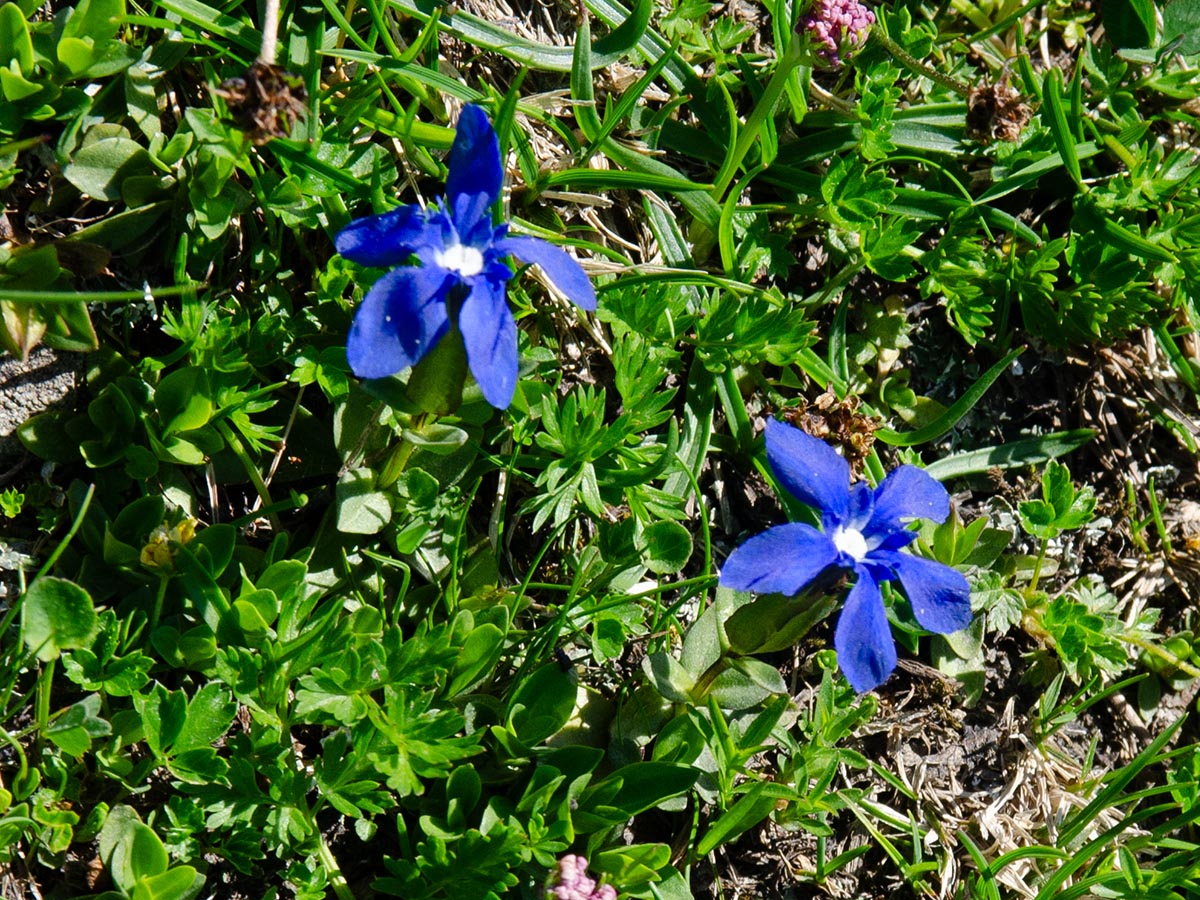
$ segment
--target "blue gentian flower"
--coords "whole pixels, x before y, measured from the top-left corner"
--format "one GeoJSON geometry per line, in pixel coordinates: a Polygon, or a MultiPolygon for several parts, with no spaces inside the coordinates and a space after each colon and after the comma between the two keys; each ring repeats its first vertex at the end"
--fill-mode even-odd
{"type": "Polygon", "coordinates": [[[535,237],[508,235],[508,224],[494,225],[491,210],[502,192],[503,176],[497,136],[483,109],[469,104],[461,112],[449,158],[446,196],[432,208],[411,205],[355,221],[336,235],[336,249],[342,256],[366,266],[394,269],[374,283],[359,308],[348,336],[347,355],[352,371],[362,378],[380,378],[416,364],[456,325],[461,334],[470,370],[490,405],[502,409],[510,405],[518,374],[517,329],[506,300],[506,283],[514,274],[505,261],[510,255],[540,266],[559,290],[584,310],[596,309],[596,293],[580,265],[562,249],[535,237]],[[420,265],[408,265],[414,255],[420,265]]]}
{"type": "Polygon", "coordinates": [[[897,657],[879,586],[884,581],[898,580],[921,627],[944,635],[965,628],[971,621],[969,586],[963,575],[947,565],[900,552],[917,537],[907,526],[914,519],[928,519],[941,524],[949,515],[948,492],[922,469],[906,464],[895,469],[874,489],[862,481],[851,486],[849,464],[827,444],[791,426],[772,420],[767,423],[765,437],[769,464],[777,479],[792,495],[821,513],[822,529],[801,522],[775,526],[739,546],[721,568],[720,583],[737,590],[795,595],[831,569],[852,570],[856,576],[834,632],[838,662],[853,688],[861,693],[880,685],[893,672],[897,657]]]}

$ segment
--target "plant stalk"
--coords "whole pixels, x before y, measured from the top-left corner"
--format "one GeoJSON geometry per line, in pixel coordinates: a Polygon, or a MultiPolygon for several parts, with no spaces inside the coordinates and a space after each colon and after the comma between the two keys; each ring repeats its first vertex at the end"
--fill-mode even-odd
{"type": "Polygon", "coordinates": [[[792,40],[784,54],[779,60],[763,93],[755,107],[739,132],[733,153],[726,163],[713,189],[711,196],[720,203],[740,169],[742,163],[776,106],[785,89],[787,80],[804,58],[804,45],[802,41],[792,40]]]}
{"type": "Polygon", "coordinates": [[[279,0],[264,0],[262,33],[262,37],[258,62],[268,66],[274,66],[277,58],[279,14],[279,0]]]}

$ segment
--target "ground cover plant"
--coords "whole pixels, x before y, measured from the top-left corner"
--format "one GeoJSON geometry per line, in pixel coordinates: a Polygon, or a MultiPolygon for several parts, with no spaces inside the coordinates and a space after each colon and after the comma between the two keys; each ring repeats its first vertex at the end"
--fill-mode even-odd
{"type": "Polygon", "coordinates": [[[0,894],[7,898],[413,898],[1200,897],[1200,737],[1190,713],[1200,685],[1196,597],[1200,596],[1200,340],[1199,3],[1114,0],[1103,5],[999,0],[673,3],[332,0],[87,0],[69,5],[20,0],[0,5],[0,343],[16,362],[58,354],[78,384],[48,409],[16,409],[0,469],[0,894]]]}

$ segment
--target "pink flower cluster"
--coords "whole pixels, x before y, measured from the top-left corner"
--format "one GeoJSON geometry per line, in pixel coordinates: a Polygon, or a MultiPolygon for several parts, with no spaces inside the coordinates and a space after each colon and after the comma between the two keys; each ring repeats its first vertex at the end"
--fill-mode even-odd
{"type": "Polygon", "coordinates": [[[605,885],[598,888],[595,881],[587,875],[587,859],[577,855],[566,855],[558,861],[557,883],[549,887],[546,894],[547,900],[617,900],[617,891],[610,885],[605,885]]]}
{"type": "Polygon", "coordinates": [[[835,66],[841,64],[841,50],[851,51],[864,43],[868,31],[875,21],[875,14],[857,0],[813,0],[813,5],[800,24],[817,46],[817,54],[829,64],[835,66]]]}

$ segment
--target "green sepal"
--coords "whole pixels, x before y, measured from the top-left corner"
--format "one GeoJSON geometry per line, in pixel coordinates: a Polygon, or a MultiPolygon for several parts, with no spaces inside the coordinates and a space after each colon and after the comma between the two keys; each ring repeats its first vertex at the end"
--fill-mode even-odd
{"type": "Polygon", "coordinates": [[[462,396],[468,370],[466,353],[461,334],[454,326],[413,368],[406,390],[408,397],[424,411],[441,417],[455,412],[462,405],[462,396]]]}

